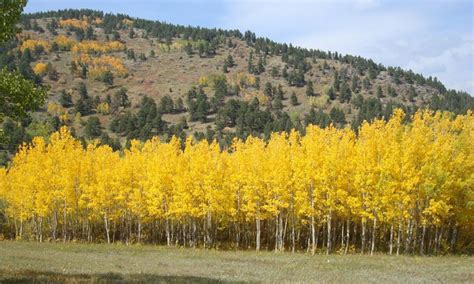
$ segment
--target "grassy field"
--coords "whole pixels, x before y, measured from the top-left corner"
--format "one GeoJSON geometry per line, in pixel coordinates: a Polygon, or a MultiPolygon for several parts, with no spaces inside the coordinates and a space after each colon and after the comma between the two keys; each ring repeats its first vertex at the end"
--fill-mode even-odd
{"type": "Polygon", "coordinates": [[[356,255],[340,256],[333,256],[283,253],[239,251],[220,251],[197,249],[185,249],[150,246],[136,246],[93,244],[63,244],[15,242],[3,241],[0,245],[0,283],[7,282],[21,283],[26,282],[46,282],[50,283],[63,282],[144,282],[177,283],[188,282],[197,283],[232,282],[354,282],[375,282],[379,283],[392,282],[474,282],[474,257],[449,256],[441,257],[421,257],[377,255],[372,257],[356,255]]]}

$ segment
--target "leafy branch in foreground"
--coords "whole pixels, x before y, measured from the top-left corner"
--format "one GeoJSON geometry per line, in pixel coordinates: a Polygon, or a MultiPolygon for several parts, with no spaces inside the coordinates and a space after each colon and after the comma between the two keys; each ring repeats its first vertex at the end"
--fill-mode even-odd
{"type": "Polygon", "coordinates": [[[46,94],[47,88],[37,86],[32,82],[25,79],[18,71],[10,72],[5,69],[0,69],[0,120],[5,116],[17,119],[26,116],[28,112],[36,109],[36,108],[44,103],[47,93],[46,94]]]}

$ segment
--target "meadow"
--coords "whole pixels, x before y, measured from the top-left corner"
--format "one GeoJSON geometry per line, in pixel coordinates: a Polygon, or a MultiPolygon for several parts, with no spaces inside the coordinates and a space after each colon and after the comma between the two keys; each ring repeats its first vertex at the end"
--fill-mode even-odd
{"type": "Polygon", "coordinates": [[[148,282],[169,283],[266,282],[284,282],[391,283],[468,283],[474,280],[473,256],[454,256],[432,257],[376,255],[345,255],[347,256],[281,252],[225,251],[170,247],[146,245],[51,243],[1,241],[0,246],[0,282],[28,283],[32,282],[41,283],[75,282],[84,283],[148,282]]]}

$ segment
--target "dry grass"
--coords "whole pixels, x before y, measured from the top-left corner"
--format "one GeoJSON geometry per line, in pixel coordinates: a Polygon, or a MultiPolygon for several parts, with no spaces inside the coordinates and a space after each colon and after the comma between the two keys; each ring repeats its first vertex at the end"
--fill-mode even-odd
{"type": "MultiPolygon", "coordinates": [[[[224,45],[218,48],[216,56],[201,58],[196,54],[189,56],[181,50],[164,51],[159,47],[160,43],[155,38],[145,39],[140,37],[142,31],[135,29],[139,36],[132,39],[129,38],[127,30],[119,30],[121,38],[128,49],[133,49],[137,57],[141,53],[148,56],[151,50],[155,51],[156,57],[141,61],[126,60],[125,52],[116,52],[110,55],[123,59],[125,65],[129,72],[129,76],[125,78],[115,77],[114,87],[106,87],[104,83],[89,79],[83,80],[70,74],[71,52],[61,52],[57,54],[50,52],[41,56],[40,62],[51,62],[58,72],[60,78],[57,82],[44,79],[45,83],[51,86],[51,95],[47,101],[58,101],[60,91],[65,89],[71,92],[76,101],[79,96],[76,89],[80,81],[84,82],[87,86],[90,95],[100,97],[104,100],[107,95],[113,95],[120,86],[128,89],[129,97],[134,107],[139,104],[144,93],[157,101],[163,96],[170,95],[173,99],[184,98],[186,93],[192,86],[197,84],[201,76],[208,76],[212,74],[222,74],[222,64],[229,54],[233,56],[236,66],[229,69],[229,77],[235,76],[240,73],[247,73],[248,59],[251,49],[244,41],[237,39],[231,39],[237,47],[231,49],[224,45]]],[[[311,109],[311,103],[305,93],[306,88],[302,87],[289,86],[286,80],[282,76],[272,77],[270,71],[272,66],[277,66],[281,69],[285,65],[280,56],[268,56],[267,61],[267,71],[259,75],[262,89],[266,82],[270,82],[275,85],[281,84],[285,93],[284,110],[290,113],[297,113],[300,119],[311,109]],[[296,106],[291,105],[289,99],[294,91],[300,104],[296,106]]],[[[318,96],[323,95],[328,87],[332,85],[335,71],[347,70],[350,78],[355,70],[350,65],[339,61],[318,59],[307,59],[312,66],[305,76],[305,80],[314,82],[314,89],[318,96]],[[322,69],[324,61],[329,65],[329,69],[322,69]]],[[[383,99],[383,103],[390,101],[402,103],[406,100],[408,85],[404,84],[398,85],[391,83],[388,74],[384,71],[373,81],[370,90],[361,89],[361,94],[365,97],[374,97],[378,84],[386,87],[389,83],[395,88],[399,96],[395,98],[387,97],[383,99]]],[[[347,103],[341,104],[337,101],[329,101],[325,98],[319,98],[319,102],[314,105],[328,112],[333,106],[341,107],[346,113],[346,120],[352,120],[358,112],[352,105],[347,103]]],[[[421,96],[429,96],[436,91],[426,86],[418,86],[417,91],[420,95],[416,102],[417,106],[422,104],[421,96]]],[[[207,126],[214,123],[205,124],[197,122],[190,124],[189,134],[198,131],[205,131],[207,126]]],[[[183,115],[187,117],[188,113],[177,115],[169,115],[165,117],[166,122],[177,123],[183,115]]],[[[55,38],[48,32],[39,35],[29,31],[27,32],[35,34],[35,38],[50,41],[55,38]]],[[[96,27],[95,32],[99,41],[105,41],[105,35],[102,29],[96,27]]],[[[107,133],[109,116],[98,115],[107,133]]],[[[46,30],[47,19],[39,19],[37,23],[46,30]]],[[[244,98],[244,89],[241,95],[233,98],[240,100],[244,98]]],[[[83,127],[79,125],[74,125],[79,134],[83,127]]],[[[210,98],[214,92],[206,88],[207,93],[210,98]]],[[[58,29],[59,34],[65,35],[66,31],[62,29],[58,29]]],[[[258,62],[258,57],[254,55],[254,64],[258,62]]]]}
{"type": "Polygon", "coordinates": [[[384,255],[371,256],[352,255],[344,256],[330,255],[332,256],[283,253],[240,251],[217,251],[213,250],[169,248],[158,246],[136,246],[93,244],[63,244],[16,242],[0,241],[0,282],[128,282],[132,281],[143,282],[197,282],[202,283],[225,282],[328,282],[358,283],[413,282],[474,282],[473,257],[454,256],[432,257],[390,256],[384,255]]]}

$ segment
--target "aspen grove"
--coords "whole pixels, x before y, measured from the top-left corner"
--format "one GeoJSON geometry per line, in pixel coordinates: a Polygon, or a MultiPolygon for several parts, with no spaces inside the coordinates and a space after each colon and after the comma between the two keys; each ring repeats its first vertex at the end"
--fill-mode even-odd
{"type": "Polygon", "coordinates": [[[217,142],[172,139],[166,143],[156,137],[146,142],[132,141],[130,149],[120,152],[94,142],[85,147],[64,128],[47,139],[36,137],[30,145],[22,145],[8,168],[0,168],[0,204],[6,219],[2,228],[4,237],[42,241],[61,241],[148,243],[179,246],[287,251],[305,251],[313,253],[344,253],[435,254],[471,249],[474,233],[474,117],[472,112],[457,116],[445,112],[419,111],[407,120],[402,110],[396,110],[389,121],[379,120],[363,123],[357,132],[345,128],[308,126],[304,135],[295,131],[272,134],[268,140],[250,136],[244,141],[236,139],[228,149],[221,149],[217,142]]]}

